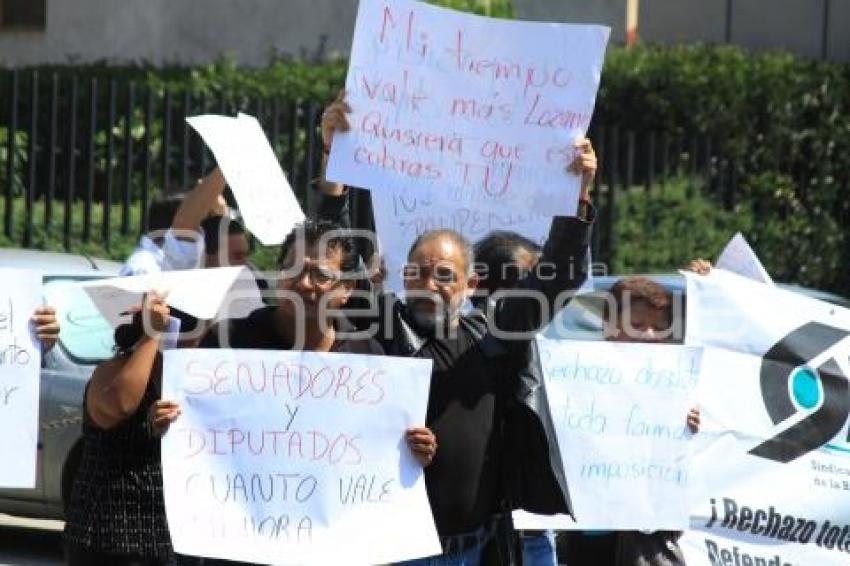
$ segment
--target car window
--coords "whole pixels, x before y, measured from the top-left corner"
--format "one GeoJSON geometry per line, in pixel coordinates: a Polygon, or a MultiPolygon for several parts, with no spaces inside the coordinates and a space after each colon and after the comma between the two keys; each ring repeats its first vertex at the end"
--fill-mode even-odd
{"type": "Polygon", "coordinates": [[[602,319],[604,300],[604,291],[580,294],[572,299],[564,308],[560,310],[550,324],[541,331],[542,335],[549,339],[586,340],[602,340],[603,327],[602,319]]]}
{"type": "Polygon", "coordinates": [[[77,363],[97,363],[113,356],[114,351],[113,329],[100,313],[84,290],[78,285],[81,281],[94,279],[82,277],[51,277],[44,277],[44,292],[46,303],[57,309],[60,326],[59,344],[77,363]]]}

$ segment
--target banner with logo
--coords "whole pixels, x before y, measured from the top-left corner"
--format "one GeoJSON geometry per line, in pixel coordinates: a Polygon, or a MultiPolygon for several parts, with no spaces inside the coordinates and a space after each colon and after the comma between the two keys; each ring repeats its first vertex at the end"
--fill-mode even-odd
{"type": "Polygon", "coordinates": [[[850,311],[718,269],[707,276],[688,274],[687,342],[704,347],[699,395],[703,426],[694,441],[697,448],[692,465],[696,503],[692,516],[692,529],[682,540],[690,566],[714,564],[826,565],[850,563],[850,444],[848,440],[848,417],[850,413],[850,311]]]}

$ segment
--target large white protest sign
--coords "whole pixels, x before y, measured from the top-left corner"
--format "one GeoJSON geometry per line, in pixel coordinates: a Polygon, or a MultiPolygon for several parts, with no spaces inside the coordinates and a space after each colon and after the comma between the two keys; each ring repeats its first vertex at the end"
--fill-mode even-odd
{"type": "Polygon", "coordinates": [[[736,233],[733,237],[727,244],[718,258],[716,267],[722,269],[741,275],[762,283],[773,284],[772,280],[757,256],[741,233],[736,233]]]}
{"type": "Polygon", "coordinates": [[[691,484],[690,449],[691,435],[686,427],[686,416],[694,401],[700,368],[700,349],[674,345],[549,340],[538,339],[552,414],[578,524],[567,517],[536,517],[524,513],[514,516],[519,528],[600,529],[680,529],[687,526],[689,507],[687,495],[691,484]]]}
{"type": "Polygon", "coordinates": [[[230,312],[231,307],[235,312],[246,313],[263,305],[259,290],[250,271],[243,267],[228,267],[162,272],[134,276],[95,280],[80,284],[102,315],[113,327],[129,321],[128,311],[140,304],[145,293],[156,291],[165,294],[167,304],[199,319],[206,320],[214,319],[221,311],[230,312]]]}
{"type": "Polygon", "coordinates": [[[214,155],[236,199],[247,227],[264,245],[281,244],[294,225],[305,218],[302,210],[259,123],[253,116],[239,114],[237,118],[217,115],[205,115],[186,118],[187,122],[199,133],[214,155]]]}
{"type": "Polygon", "coordinates": [[[504,213],[508,209],[547,216],[576,214],[580,177],[565,171],[575,156],[575,140],[585,134],[591,119],[610,30],[606,27],[499,20],[461,13],[408,0],[360,0],[346,86],[347,100],[352,108],[350,132],[335,134],[327,175],[330,180],[374,190],[373,199],[391,198],[387,191],[423,192],[453,203],[453,208],[504,213]]]}
{"type": "Polygon", "coordinates": [[[721,270],[713,270],[709,276],[688,275],[688,342],[705,345],[699,397],[703,420],[693,464],[696,505],[692,514],[694,548],[700,548],[693,564],[732,564],[721,556],[738,554],[769,560],[764,564],[846,564],[850,559],[850,444],[848,440],[848,417],[850,410],[850,311],[721,270]],[[721,559],[711,561],[712,542],[720,549],[721,559]]]}
{"type": "Polygon", "coordinates": [[[423,472],[406,445],[405,429],[424,424],[432,364],[428,360],[305,352],[238,350],[174,350],[164,353],[163,397],[179,401],[184,411],[162,441],[165,505],[175,550],[180,553],[262,563],[289,564],[378,564],[441,553],[425,489],[423,472]]]}
{"type": "Polygon", "coordinates": [[[0,268],[0,278],[4,282],[0,292],[0,459],[0,487],[19,488],[35,488],[37,450],[41,355],[40,343],[34,335],[30,320],[36,308],[40,305],[41,291],[41,275],[32,271],[4,268],[0,268]]]}

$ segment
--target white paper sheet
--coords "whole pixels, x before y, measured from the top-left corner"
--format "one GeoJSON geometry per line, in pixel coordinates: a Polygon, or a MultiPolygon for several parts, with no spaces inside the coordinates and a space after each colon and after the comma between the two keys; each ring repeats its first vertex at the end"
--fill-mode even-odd
{"type": "Polygon", "coordinates": [[[305,352],[238,350],[174,350],[164,353],[163,397],[179,401],[184,411],[163,439],[162,451],[166,508],[175,551],[180,553],[262,563],[289,564],[378,564],[440,553],[440,548],[429,506],[422,469],[406,446],[405,429],[424,424],[431,370],[430,360],[305,352]]]}
{"type": "Polygon", "coordinates": [[[726,270],[762,283],[772,285],[773,281],[763,266],[761,262],[744,237],[741,233],[736,233],[726,246],[718,258],[716,266],[718,268],[726,270]]]}
{"type": "Polygon", "coordinates": [[[700,369],[701,349],[675,345],[639,344],[539,339],[547,389],[577,523],[567,516],[541,517],[522,513],[515,515],[516,528],[533,529],[554,528],[558,529],[677,530],[688,526],[689,501],[688,496],[691,483],[690,449],[691,435],[686,427],[686,414],[694,404],[700,369]]]}
{"type": "Polygon", "coordinates": [[[295,224],[304,220],[304,214],[258,121],[252,116],[240,113],[237,118],[215,115],[190,116],[186,120],[201,136],[214,155],[224,176],[232,190],[247,228],[264,245],[276,245],[282,243],[295,224]]]}
{"type": "Polygon", "coordinates": [[[253,277],[245,267],[227,267],[206,269],[163,272],[144,275],[97,280],[81,284],[105,319],[113,326],[129,322],[130,316],[123,313],[140,304],[144,294],[152,291],[165,292],[168,305],[202,320],[212,320],[230,304],[229,293],[235,288],[234,295],[238,300],[233,306],[234,312],[240,313],[251,310],[247,303],[255,304],[258,309],[262,304],[259,289],[244,284],[244,279],[253,277]]]}
{"type": "Polygon", "coordinates": [[[501,20],[466,14],[407,0],[361,0],[346,83],[347,99],[352,108],[350,133],[335,134],[327,175],[330,180],[370,189],[380,198],[390,189],[420,194],[429,190],[459,208],[499,213],[518,212],[548,216],[576,214],[580,178],[565,171],[575,156],[574,142],[584,135],[591,119],[610,29],[605,27],[501,20]]]}
{"type": "Polygon", "coordinates": [[[30,319],[41,302],[41,274],[27,270],[0,268],[0,278],[3,282],[0,292],[0,460],[0,488],[33,488],[36,484],[36,469],[38,432],[41,354],[41,345],[35,336],[30,319]]]}

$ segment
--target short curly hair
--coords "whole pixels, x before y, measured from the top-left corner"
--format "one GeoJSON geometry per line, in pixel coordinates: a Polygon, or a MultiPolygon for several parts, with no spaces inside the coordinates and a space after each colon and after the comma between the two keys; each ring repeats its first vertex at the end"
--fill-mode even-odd
{"type": "Polygon", "coordinates": [[[663,310],[670,320],[672,320],[672,296],[670,292],[657,282],[647,277],[639,276],[621,278],[610,290],[610,294],[616,307],[616,313],[610,312],[610,303],[606,301],[605,306],[605,318],[610,321],[615,313],[618,317],[628,301],[630,305],[638,301],[642,301],[659,310],[663,310]]]}

